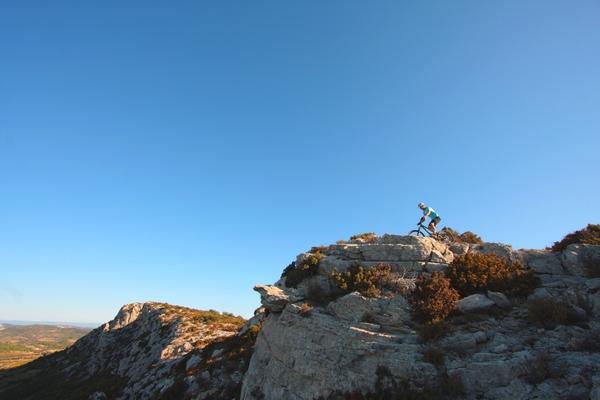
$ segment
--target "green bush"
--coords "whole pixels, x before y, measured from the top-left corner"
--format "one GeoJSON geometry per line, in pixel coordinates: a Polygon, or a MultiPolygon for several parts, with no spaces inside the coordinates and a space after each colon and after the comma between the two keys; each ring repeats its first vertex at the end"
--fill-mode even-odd
{"type": "Polygon", "coordinates": [[[347,272],[337,272],[337,268],[333,270],[330,276],[330,283],[332,283],[332,292],[336,293],[337,298],[356,291],[367,297],[375,297],[379,295],[379,290],[377,286],[378,271],[374,266],[367,270],[366,270],[361,266],[356,264],[348,268],[347,272]]]}
{"type": "Polygon", "coordinates": [[[416,281],[415,286],[409,297],[412,307],[412,315],[415,320],[420,323],[437,322],[444,320],[455,308],[459,297],[458,291],[450,287],[450,280],[444,277],[443,273],[435,271],[431,277],[423,275],[416,281]]]}
{"type": "Polygon", "coordinates": [[[561,252],[565,250],[570,244],[583,244],[600,245],[600,224],[588,224],[586,228],[567,234],[561,241],[556,242],[550,247],[547,249],[553,252],[561,252]]]}
{"type": "Polygon", "coordinates": [[[477,293],[485,293],[489,290],[502,293],[508,296],[526,296],[533,293],[534,289],[540,285],[540,279],[535,275],[533,270],[526,271],[521,269],[523,265],[518,261],[508,265],[505,257],[500,258],[494,253],[483,254],[469,252],[464,255],[455,257],[446,270],[445,274],[451,282],[451,286],[458,291],[462,298],[477,293]]]}
{"type": "Polygon", "coordinates": [[[411,283],[405,279],[396,279],[392,276],[390,264],[385,264],[380,262],[378,267],[373,267],[366,269],[358,264],[352,266],[345,272],[338,272],[336,268],[332,272],[329,279],[332,300],[356,291],[367,297],[376,297],[385,294],[399,294],[407,290],[403,285],[411,283]]]}
{"type": "Polygon", "coordinates": [[[300,283],[306,279],[317,274],[319,261],[323,258],[322,252],[318,249],[313,248],[314,251],[310,252],[298,266],[295,262],[291,263],[283,272],[282,277],[286,277],[285,284],[286,286],[295,288],[300,283]]]}

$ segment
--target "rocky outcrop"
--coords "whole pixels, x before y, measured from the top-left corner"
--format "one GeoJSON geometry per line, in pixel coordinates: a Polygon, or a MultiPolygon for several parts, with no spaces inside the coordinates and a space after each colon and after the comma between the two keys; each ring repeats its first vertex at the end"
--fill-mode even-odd
{"type": "MultiPolygon", "coordinates": [[[[466,399],[600,399],[600,278],[586,277],[587,265],[600,262],[600,246],[571,245],[562,253],[534,250],[516,250],[499,242],[476,245],[452,243],[447,246],[432,239],[392,235],[386,235],[368,240],[357,239],[319,249],[323,255],[314,274],[294,288],[286,288],[284,277],[273,285],[255,285],[263,306],[246,323],[239,318],[159,303],[136,303],[125,305],[113,320],[96,329],[69,348],[0,375],[0,398],[10,400],[46,398],[75,399],[225,399],[264,400],[325,398],[332,393],[358,393],[373,390],[374,382],[407,381],[415,388],[437,388],[439,396],[466,399]],[[316,291],[327,291],[332,271],[343,272],[357,264],[367,268],[384,263],[408,286],[419,276],[445,270],[455,257],[469,252],[495,253],[534,271],[543,283],[528,299],[529,304],[553,302],[581,322],[548,325],[541,328],[532,320],[526,303],[494,292],[481,293],[461,299],[458,304],[458,313],[449,319],[452,329],[440,340],[423,343],[418,333],[420,326],[411,319],[411,304],[403,297],[386,292],[380,297],[365,297],[355,291],[323,306],[307,306],[307,298],[316,291]],[[388,371],[390,375],[382,381],[381,371],[388,371]]],[[[302,253],[295,260],[299,266],[310,254],[302,253]]]]}
{"type": "MultiPolygon", "coordinates": [[[[572,245],[564,252],[559,254],[536,250],[515,250],[505,244],[485,243],[480,245],[452,244],[448,247],[429,238],[385,235],[368,242],[357,240],[324,248],[317,275],[290,290],[282,279],[272,286],[275,298],[271,300],[269,286],[257,286],[263,306],[269,314],[257,339],[255,351],[243,384],[241,398],[245,400],[272,399],[310,399],[327,396],[335,390],[347,392],[372,390],[378,366],[386,366],[397,379],[408,379],[416,388],[454,383],[454,398],[517,399],[600,399],[600,353],[588,351],[600,337],[600,279],[585,278],[585,257],[600,259],[600,246],[572,245]],[[540,328],[530,319],[526,303],[511,301],[500,293],[477,294],[460,300],[458,307],[461,313],[452,319],[453,331],[441,341],[433,344],[422,344],[417,333],[418,326],[410,318],[410,306],[403,297],[366,298],[357,293],[349,294],[323,307],[315,307],[308,312],[302,309],[311,284],[326,288],[327,278],[333,270],[344,271],[356,263],[368,268],[382,262],[392,265],[392,271],[409,277],[444,270],[454,257],[469,252],[494,252],[512,262],[520,261],[525,269],[533,269],[544,283],[530,298],[549,298],[561,304],[569,304],[575,312],[578,297],[588,302],[592,316],[586,324],[540,328]],[[443,354],[443,361],[434,364],[426,353],[433,351],[443,354]]],[[[303,254],[296,259],[298,263],[307,255],[303,254]]]]}
{"type": "Polygon", "coordinates": [[[41,399],[51,398],[64,399],[117,399],[224,398],[235,398],[239,396],[243,375],[249,360],[244,354],[250,354],[258,328],[253,329],[262,319],[260,315],[245,325],[242,318],[210,311],[202,311],[160,303],[132,303],[123,306],[114,319],[91,332],[67,349],[42,358],[16,369],[4,380],[0,375],[0,397],[4,400],[41,399]]]}

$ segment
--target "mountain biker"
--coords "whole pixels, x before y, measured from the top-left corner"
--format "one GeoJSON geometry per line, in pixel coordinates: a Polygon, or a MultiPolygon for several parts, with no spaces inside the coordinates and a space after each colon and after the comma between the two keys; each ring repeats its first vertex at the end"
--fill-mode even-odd
{"type": "Polygon", "coordinates": [[[423,223],[426,219],[428,215],[431,219],[428,228],[432,231],[434,236],[436,233],[436,226],[441,220],[441,219],[437,213],[430,207],[426,207],[424,203],[420,202],[418,206],[422,211],[423,209],[423,214],[424,214],[419,223],[423,223]]]}

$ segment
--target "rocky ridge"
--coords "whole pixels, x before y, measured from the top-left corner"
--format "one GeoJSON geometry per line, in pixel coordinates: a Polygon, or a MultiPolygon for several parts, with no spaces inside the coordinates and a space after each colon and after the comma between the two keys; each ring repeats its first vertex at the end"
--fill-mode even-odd
{"type": "MultiPolygon", "coordinates": [[[[262,306],[250,320],[160,303],[135,303],[124,306],[113,320],[96,329],[66,350],[39,359],[22,367],[0,372],[0,398],[10,400],[47,399],[185,399],[335,399],[332,393],[366,393],[382,380],[382,372],[388,374],[386,382],[404,380],[419,390],[434,388],[437,398],[482,399],[600,399],[600,278],[587,279],[585,262],[600,259],[600,246],[574,245],[559,253],[537,250],[515,250],[507,245],[496,243],[444,245],[428,238],[385,235],[368,241],[358,239],[321,248],[322,255],[315,275],[293,288],[286,287],[284,278],[272,285],[256,285],[255,290],[260,293],[262,306]],[[529,316],[526,304],[493,292],[470,296],[460,300],[457,314],[451,317],[452,331],[436,343],[422,343],[407,300],[401,296],[365,297],[355,291],[323,306],[305,307],[310,291],[316,287],[326,290],[332,270],[344,271],[358,263],[365,267],[377,266],[381,262],[389,264],[393,273],[410,283],[414,277],[445,270],[454,257],[468,252],[495,253],[534,271],[543,283],[528,300],[551,299],[570,305],[570,310],[587,318],[587,323],[538,327],[529,316]],[[585,299],[589,307],[581,308],[579,299],[585,299]]],[[[311,256],[311,252],[300,254],[294,262],[298,265],[311,256]]]]}
{"type": "Polygon", "coordinates": [[[0,398],[9,400],[44,399],[151,399],[161,399],[182,398],[187,394],[195,398],[230,399],[238,397],[244,372],[248,363],[257,330],[253,333],[243,318],[211,311],[202,311],[160,303],[147,302],[124,305],[114,319],[91,332],[66,350],[44,357],[22,367],[0,374],[0,398]]]}
{"type": "MultiPolygon", "coordinates": [[[[377,380],[378,367],[386,367],[394,379],[406,379],[418,388],[435,387],[440,397],[471,399],[600,399],[600,353],[585,350],[600,348],[600,279],[585,278],[584,260],[590,259],[600,260],[600,246],[571,245],[562,253],[534,250],[515,250],[510,246],[497,243],[443,245],[429,238],[383,235],[368,242],[357,240],[324,247],[317,274],[294,288],[285,287],[285,278],[272,285],[256,285],[267,317],[258,336],[253,356],[242,387],[241,399],[306,399],[325,398],[333,392],[348,393],[370,391],[377,380]],[[444,270],[454,257],[468,252],[495,253],[513,262],[520,261],[525,269],[533,269],[543,283],[528,299],[547,298],[570,305],[572,311],[586,314],[577,304],[577,298],[587,301],[591,316],[586,324],[540,328],[529,317],[525,303],[512,302],[500,293],[479,294],[462,299],[458,303],[459,314],[452,319],[453,331],[435,345],[421,344],[415,323],[410,319],[410,304],[402,297],[367,298],[355,292],[333,301],[326,306],[303,310],[311,285],[325,288],[328,277],[333,270],[344,271],[356,263],[368,268],[382,262],[391,265],[393,272],[409,277],[444,270]]],[[[296,265],[300,265],[309,253],[297,256],[296,265]]]]}

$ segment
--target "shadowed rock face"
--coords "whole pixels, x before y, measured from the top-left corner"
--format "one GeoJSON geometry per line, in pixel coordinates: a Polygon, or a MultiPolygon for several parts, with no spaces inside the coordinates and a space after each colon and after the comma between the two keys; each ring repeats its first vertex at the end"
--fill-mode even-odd
{"type": "MultiPolygon", "coordinates": [[[[358,240],[329,246],[323,253],[316,276],[292,289],[285,286],[285,278],[273,286],[257,285],[263,306],[270,312],[258,337],[253,358],[244,379],[241,398],[245,400],[272,399],[310,399],[326,396],[334,390],[345,392],[373,390],[377,366],[387,366],[395,378],[407,378],[415,387],[436,386],[452,377],[462,383],[462,398],[546,398],[550,399],[577,398],[600,399],[600,353],[580,351],[586,341],[600,339],[600,279],[586,279],[582,258],[588,254],[600,260],[600,246],[572,245],[562,254],[536,250],[514,250],[509,246],[497,243],[446,246],[429,238],[385,235],[366,242],[358,240]],[[490,292],[461,299],[459,307],[465,315],[453,318],[453,332],[434,345],[445,353],[442,364],[434,365],[424,360],[426,345],[421,344],[416,331],[418,327],[410,318],[410,306],[402,297],[386,298],[366,298],[357,293],[349,294],[323,307],[315,307],[308,313],[301,311],[311,281],[325,287],[332,270],[344,271],[356,263],[368,268],[382,262],[391,265],[394,272],[408,276],[416,276],[444,270],[454,257],[468,252],[495,253],[511,262],[520,261],[525,269],[533,269],[544,284],[531,297],[547,296],[558,302],[568,302],[576,312],[577,297],[586,298],[593,309],[589,321],[583,325],[559,325],[551,329],[541,329],[534,324],[524,303],[513,303],[502,294],[490,292]],[[365,314],[369,315],[369,322],[362,322],[365,314]]],[[[307,254],[300,254],[297,261],[301,261],[307,254]]]]}
{"type": "Polygon", "coordinates": [[[192,396],[212,396],[216,398],[233,398],[239,395],[243,374],[247,366],[247,360],[235,352],[246,351],[250,354],[255,336],[251,337],[246,326],[244,337],[237,335],[244,322],[243,318],[158,303],[130,303],[122,307],[115,319],[94,330],[66,350],[37,360],[22,367],[0,374],[0,397],[4,400],[58,398],[62,400],[75,399],[143,399],[182,398],[186,393],[192,396]]]}

